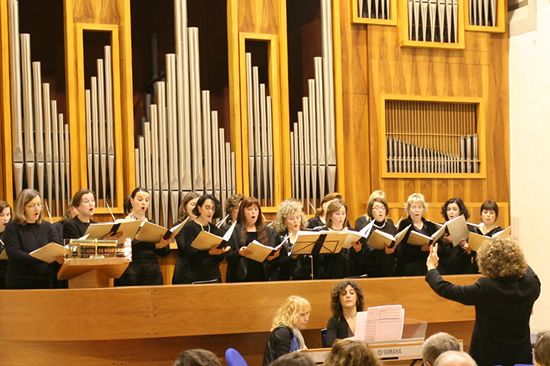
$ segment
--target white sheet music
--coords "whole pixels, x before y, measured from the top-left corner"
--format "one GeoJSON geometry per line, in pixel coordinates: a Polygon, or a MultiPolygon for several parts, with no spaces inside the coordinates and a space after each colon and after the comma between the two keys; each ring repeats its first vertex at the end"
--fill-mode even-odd
{"type": "Polygon", "coordinates": [[[404,321],[404,310],[401,305],[389,305],[385,306],[369,307],[367,311],[357,313],[356,324],[356,332],[354,338],[356,340],[361,340],[371,342],[394,340],[400,340],[402,337],[404,321]]]}

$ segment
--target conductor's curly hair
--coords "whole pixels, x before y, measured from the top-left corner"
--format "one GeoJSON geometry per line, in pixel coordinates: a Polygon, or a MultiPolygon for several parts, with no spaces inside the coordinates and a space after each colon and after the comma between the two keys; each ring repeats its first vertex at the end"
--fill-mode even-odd
{"type": "Polygon", "coordinates": [[[520,278],[524,276],[528,267],[525,257],[518,243],[510,236],[500,237],[490,240],[481,246],[477,253],[477,262],[480,272],[487,277],[492,279],[509,278],[520,278]]]}

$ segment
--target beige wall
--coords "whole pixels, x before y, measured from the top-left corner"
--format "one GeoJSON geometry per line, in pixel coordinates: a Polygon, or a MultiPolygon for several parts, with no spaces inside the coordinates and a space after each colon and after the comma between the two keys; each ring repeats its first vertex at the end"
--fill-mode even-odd
{"type": "Polygon", "coordinates": [[[550,67],[550,7],[547,1],[538,1],[537,30],[510,38],[509,58],[510,76],[510,135],[511,153],[511,216],[514,235],[523,247],[530,264],[540,277],[542,284],[542,294],[536,304],[531,322],[532,333],[550,328],[550,292],[548,288],[550,281],[550,240],[547,235],[550,209],[550,189],[548,184],[550,179],[550,67]]]}

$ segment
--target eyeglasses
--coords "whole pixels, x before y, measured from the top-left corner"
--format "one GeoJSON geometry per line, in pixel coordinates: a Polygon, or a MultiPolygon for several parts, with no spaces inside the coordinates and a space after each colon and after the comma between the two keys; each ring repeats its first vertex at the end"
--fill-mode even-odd
{"type": "Polygon", "coordinates": [[[39,204],[35,204],[33,205],[29,205],[25,206],[26,208],[33,209],[42,209],[43,207],[43,205],[39,204]]]}
{"type": "Polygon", "coordinates": [[[386,211],[386,207],[384,206],[376,206],[371,208],[373,209],[371,210],[376,211],[386,211]]]}

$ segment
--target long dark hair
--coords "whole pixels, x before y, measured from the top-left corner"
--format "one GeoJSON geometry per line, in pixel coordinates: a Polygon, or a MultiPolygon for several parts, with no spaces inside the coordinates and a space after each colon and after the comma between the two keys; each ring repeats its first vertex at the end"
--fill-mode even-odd
{"type": "Polygon", "coordinates": [[[246,224],[245,209],[252,206],[256,206],[259,210],[258,217],[255,224],[257,232],[258,240],[261,244],[268,245],[268,238],[267,234],[266,227],[263,222],[263,217],[261,209],[261,205],[257,199],[253,197],[245,197],[241,202],[237,219],[237,223],[241,224],[242,228],[241,233],[241,240],[243,245],[246,239],[246,224]]]}

